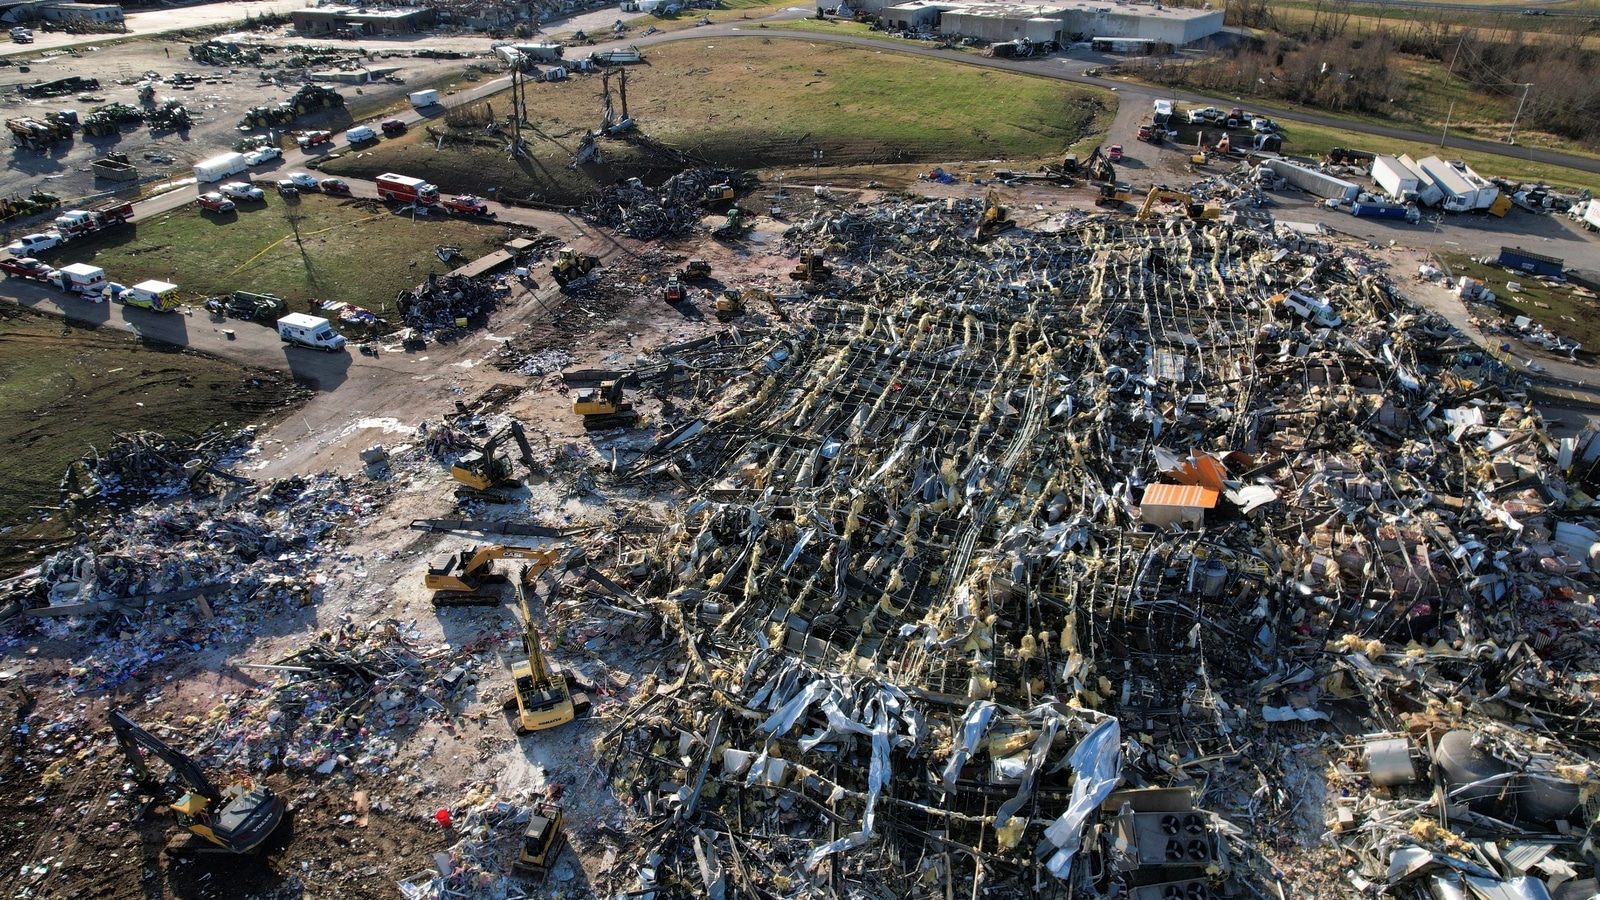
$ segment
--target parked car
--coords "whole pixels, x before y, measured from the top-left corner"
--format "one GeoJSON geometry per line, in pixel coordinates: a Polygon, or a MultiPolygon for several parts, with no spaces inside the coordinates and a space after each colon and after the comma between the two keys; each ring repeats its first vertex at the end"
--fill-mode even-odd
{"type": "Polygon", "coordinates": [[[1112,144],[1108,149],[1106,154],[1107,158],[1113,161],[1118,161],[1122,159],[1124,154],[1124,150],[1122,144],[1112,144]]]}
{"type": "Polygon", "coordinates": [[[264,147],[245,154],[245,160],[247,164],[253,166],[260,165],[272,160],[282,158],[282,151],[275,147],[264,147]]]}
{"type": "Polygon", "coordinates": [[[347,183],[340,179],[334,178],[321,180],[320,185],[321,191],[327,194],[337,196],[351,196],[351,190],[347,183]]]}
{"type": "Polygon", "coordinates": [[[302,190],[307,190],[316,191],[320,189],[319,182],[315,176],[305,172],[291,172],[284,179],[293,183],[302,190]]]}
{"type": "Polygon", "coordinates": [[[384,120],[380,125],[380,129],[385,136],[393,136],[405,133],[407,129],[406,125],[401,119],[394,118],[384,120]]]}
{"type": "Polygon", "coordinates": [[[237,201],[259,202],[264,200],[264,192],[260,189],[247,182],[231,182],[221,186],[220,191],[223,195],[237,201]]]}
{"type": "Polygon", "coordinates": [[[219,192],[209,192],[198,196],[197,201],[203,211],[222,213],[233,211],[236,204],[219,192]]]}
{"type": "Polygon", "coordinates": [[[281,196],[288,197],[297,197],[299,193],[299,189],[293,180],[286,179],[277,181],[276,186],[277,191],[281,196]]]}
{"type": "Polygon", "coordinates": [[[9,30],[10,37],[13,42],[21,44],[32,44],[34,39],[33,33],[29,28],[19,26],[9,30]]]}
{"type": "Polygon", "coordinates": [[[29,234],[9,244],[4,248],[14,257],[27,257],[54,248],[64,242],[64,238],[59,232],[51,231],[29,234]]]}
{"type": "Polygon", "coordinates": [[[348,129],[345,133],[346,138],[351,145],[356,145],[376,140],[378,136],[376,131],[370,127],[362,125],[348,129]]]}
{"type": "Polygon", "coordinates": [[[1261,133],[1272,133],[1276,131],[1276,124],[1271,120],[1259,117],[1252,120],[1251,127],[1254,132],[1261,133]]]}

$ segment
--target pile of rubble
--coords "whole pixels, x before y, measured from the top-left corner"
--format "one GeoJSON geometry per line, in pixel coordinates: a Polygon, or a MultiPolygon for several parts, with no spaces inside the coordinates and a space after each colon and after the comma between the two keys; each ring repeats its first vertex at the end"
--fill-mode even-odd
{"type": "Polygon", "coordinates": [[[458,275],[439,276],[430,273],[427,281],[413,289],[399,292],[396,299],[396,305],[405,326],[425,332],[461,327],[463,323],[482,326],[486,317],[510,291],[503,278],[486,276],[474,278],[458,275]]]}
{"type": "Polygon", "coordinates": [[[683,171],[667,180],[658,190],[649,189],[637,178],[602,188],[582,211],[587,221],[645,242],[660,237],[677,237],[691,232],[698,224],[703,214],[702,206],[708,187],[732,182],[741,187],[749,180],[748,176],[728,170],[702,168],[683,171]]]}
{"type": "Polygon", "coordinates": [[[196,488],[199,478],[210,475],[232,478],[214,468],[229,453],[236,450],[253,437],[254,430],[248,429],[239,433],[214,431],[193,439],[182,439],[151,431],[113,434],[112,443],[104,453],[91,446],[88,453],[70,465],[61,483],[64,498],[73,503],[89,501],[129,505],[159,496],[196,488]]]}
{"type": "Polygon", "coordinates": [[[972,208],[895,201],[812,219],[789,238],[842,255],[851,281],[812,306],[807,325],[773,337],[761,356],[625,470],[630,477],[690,484],[657,540],[626,555],[612,575],[660,617],[682,650],[620,713],[605,743],[613,785],[631,818],[621,890],[719,895],[948,897],[950,892],[1098,896],[1321,895],[1343,871],[1360,891],[1424,879],[1465,879],[1485,896],[1546,897],[1568,881],[1593,888],[1585,831],[1595,819],[1593,692],[1600,653],[1590,639],[1600,518],[1590,514],[1600,439],[1554,440],[1512,376],[1433,316],[1411,309],[1370,259],[1299,232],[1094,217],[1051,234],[1016,232],[975,244],[972,208]],[[1342,867],[1328,843],[1297,749],[1322,747],[1337,756],[1332,831],[1357,865],[1342,867]],[[1189,797],[1111,791],[1119,786],[1192,791],[1189,797]],[[1355,732],[1316,736],[1335,717],[1355,732]]]}

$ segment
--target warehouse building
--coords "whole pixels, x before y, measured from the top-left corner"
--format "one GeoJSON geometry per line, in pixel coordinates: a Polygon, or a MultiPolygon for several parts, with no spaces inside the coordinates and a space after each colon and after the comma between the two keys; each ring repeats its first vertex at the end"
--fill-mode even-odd
{"type": "Polygon", "coordinates": [[[436,22],[435,10],[423,7],[364,7],[331,5],[292,11],[290,15],[295,30],[309,35],[330,34],[343,32],[364,35],[413,33],[436,22]]]}
{"type": "MultiPolygon", "coordinates": [[[[1220,9],[1169,8],[1159,3],[1122,2],[1118,0],[1084,0],[1061,4],[1029,5],[1010,3],[955,3],[915,0],[895,4],[892,0],[849,0],[837,6],[841,16],[860,12],[876,17],[890,30],[934,31],[947,36],[998,42],[1025,39],[1036,42],[1065,42],[1099,39],[1123,45],[1118,39],[1133,40],[1126,46],[1143,47],[1159,43],[1183,46],[1218,33],[1222,30],[1224,12],[1220,9]]],[[[819,0],[819,6],[831,7],[829,0],[819,0]]]]}

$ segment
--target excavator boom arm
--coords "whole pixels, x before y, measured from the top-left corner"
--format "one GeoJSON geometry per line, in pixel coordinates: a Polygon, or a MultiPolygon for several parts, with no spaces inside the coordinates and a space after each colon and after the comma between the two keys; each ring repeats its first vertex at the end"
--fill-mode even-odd
{"type": "Polygon", "coordinates": [[[190,758],[165,743],[135,723],[120,711],[112,711],[110,723],[119,745],[142,781],[156,782],[140,751],[147,751],[161,759],[195,792],[214,802],[220,802],[222,796],[190,758]]]}

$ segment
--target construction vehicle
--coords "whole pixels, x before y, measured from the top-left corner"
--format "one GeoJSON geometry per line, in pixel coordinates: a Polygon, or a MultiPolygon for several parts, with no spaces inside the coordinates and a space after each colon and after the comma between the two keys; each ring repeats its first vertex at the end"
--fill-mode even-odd
{"type": "Polygon", "coordinates": [[[797,264],[788,274],[791,279],[804,282],[824,282],[833,276],[833,270],[827,265],[819,251],[808,250],[800,252],[797,264]]]}
{"type": "Polygon", "coordinates": [[[1215,220],[1221,217],[1222,207],[1214,201],[1199,203],[1186,193],[1158,186],[1152,188],[1136,215],[1136,219],[1148,219],[1154,217],[1157,203],[1172,203],[1180,205],[1190,220],[1215,220]]]}
{"type": "Polygon", "coordinates": [[[496,503],[504,503],[510,500],[509,490],[521,487],[522,483],[515,475],[511,461],[504,455],[495,451],[508,435],[519,445],[523,463],[532,471],[534,467],[534,458],[521,423],[514,420],[494,434],[481,446],[459,457],[452,466],[451,477],[460,484],[456,491],[457,500],[480,500],[496,503]]]}
{"type": "Polygon", "coordinates": [[[739,206],[734,206],[728,211],[725,222],[713,229],[712,234],[717,237],[732,237],[750,226],[745,212],[739,206]]]}
{"type": "Polygon", "coordinates": [[[560,553],[554,548],[522,548],[503,545],[470,545],[457,551],[442,553],[430,558],[424,582],[425,587],[434,591],[432,602],[435,607],[467,605],[499,605],[501,597],[498,586],[509,579],[494,566],[497,559],[520,559],[537,561],[539,572],[558,561],[560,553]]]}
{"type": "Polygon", "coordinates": [[[240,782],[220,792],[189,757],[173,748],[133,722],[120,711],[112,711],[109,723],[142,791],[171,810],[178,825],[200,840],[185,839],[168,847],[169,851],[186,853],[216,849],[242,854],[255,851],[276,832],[286,813],[287,803],[267,787],[240,782]],[[157,780],[146,762],[146,753],[156,756],[172,769],[169,778],[157,780]],[[175,782],[182,782],[182,794],[175,782]]]}
{"type": "Polygon", "coordinates": [[[547,556],[522,568],[515,590],[524,631],[524,649],[527,659],[513,664],[514,696],[505,703],[506,712],[517,712],[516,732],[520,735],[555,727],[572,721],[589,710],[591,702],[586,692],[573,692],[566,676],[546,659],[542,649],[540,634],[534,626],[528,601],[532,585],[537,577],[551,568],[559,558],[559,554],[553,547],[547,556]]]}
{"type": "Polygon", "coordinates": [[[1132,198],[1132,186],[1123,182],[1107,182],[1099,185],[1096,201],[1097,205],[1113,207],[1120,207],[1123,203],[1130,202],[1132,198]]]}
{"type": "Polygon", "coordinates": [[[743,315],[756,303],[765,303],[771,307],[776,318],[782,322],[787,322],[789,317],[779,304],[776,297],[768,291],[751,288],[741,292],[734,289],[725,290],[717,300],[716,309],[717,318],[721,321],[728,321],[743,315]]]}
{"type": "Polygon", "coordinates": [[[974,236],[980,240],[993,236],[1014,227],[1015,223],[1011,218],[1008,209],[1000,203],[999,194],[995,188],[991,187],[985,192],[982,214],[974,236]]]}
{"type": "Polygon", "coordinates": [[[590,431],[615,427],[625,427],[638,421],[639,415],[631,402],[625,400],[622,382],[618,380],[602,381],[597,387],[580,389],[574,396],[573,413],[581,416],[584,427],[590,431]]]}
{"type": "Polygon", "coordinates": [[[682,302],[686,296],[685,289],[678,275],[674,273],[668,277],[663,293],[663,300],[670,305],[682,302]]]}
{"type": "Polygon", "coordinates": [[[551,804],[542,804],[530,815],[519,857],[513,864],[514,869],[536,881],[543,882],[564,848],[565,840],[562,829],[563,819],[561,807],[551,804]]]}
{"type": "Polygon", "coordinates": [[[600,262],[598,256],[580,254],[570,247],[563,247],[558,252],[556,260],[551,266],[551,274],[558,285],[563,287],[586,276],[599,266],[600,262]]]}
{"type": "Polygon", "coordinates": [[[712,268],[709,263],[702,259],[697,258],[689,260],[684,268],[677,273],[682,280],[700,280],[709,279],[712,274],[712,268]]]}
{"type": "Polygon", "coordinates": [[[1091,181],[1103,183],[1114,183],[1116,179],[1115,167],[1097,146],[1082,166],[1091,181]]]}
{"type": "Polygon", "coordinates": [[[702,202],[707,205],[713,205],[726,202],[732,202],[735,198],[735,191],[730,183],[725,182],[708,186],[703,193],[702,202]]]}

